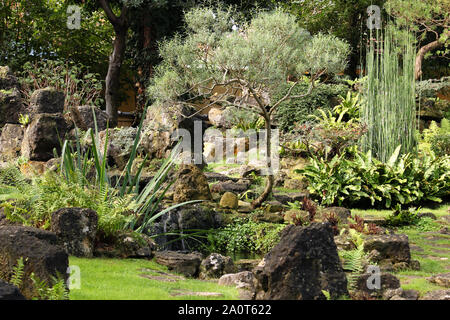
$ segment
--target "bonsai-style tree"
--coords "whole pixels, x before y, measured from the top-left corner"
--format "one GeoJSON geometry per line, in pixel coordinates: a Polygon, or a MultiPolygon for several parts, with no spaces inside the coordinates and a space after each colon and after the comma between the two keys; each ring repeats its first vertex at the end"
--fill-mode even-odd
{"type": "MultiPolygon", "coordinates": [[[[185,14],[186,28],[184,36],[178,36],[161,44],[160,51],[162,62],[155,71],[156,75],[149,89],[150,96],[160,102],[175,102],[195,106],[195,101],[200,98],[212,101],[206,107],[213,105],[232,106],[249,110],[258,114],[264,118],[266,133],[266,163],[270,173],[271,165],[271,126],[272,118],[279,105],[287,100],[304,97],[312,91],[316,81],[321,75],[339,72],[345,69],[347,56],[349,52],[349,45],[335,37],[330,35],[319,34],[313,37],[305,30],[299,27],[294,16],[279,9],[269,12],[260,12],[248,23],[238,23],[232,9],[198,7],[185,14]],[[293,95],[293,90],[302,80],[305,74],[309,75],[310,88],[301,95],[293,95]],[[286,90],[278,101],[271,101],[271,97],[282,90],[286,90]],[[289,78],[291,82],[288,90],[285,89],[289,78]],[[216,93],[218,87],[222,88],[223,93],[216,93]]],[[[253,207],[259,207],[271,192],[274,181],[273,174],[268,174],[265,188],[261,195],[252,203],[253,207]]]]}

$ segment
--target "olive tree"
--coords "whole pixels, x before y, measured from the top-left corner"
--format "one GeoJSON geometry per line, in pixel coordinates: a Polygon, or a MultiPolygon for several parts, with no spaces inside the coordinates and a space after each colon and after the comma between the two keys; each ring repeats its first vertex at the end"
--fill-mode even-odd
{"type": "MultiPolygon", "coordinates": [[[[299,27],[294,16],[279,10],[258,12],[248,23],[236,21],[233,9],[197,7],[185,14],[186,27],[185,33],[161,44],[160,53],[163,60],[156,70],[156,74],[149,89],[149,95],[161,103],[170,101],[194,106],[199,98],[211,100],[204,108],[214,105],[230,106],[250,110],[262,116],[265,120],[266,162],[270,173],[271,167],[271,138],[272,118],[278,107],[282,102],[303,97],[310,93],[321,75],[339,72],[345,69],[350,45],[333,36],[321,34],[312,37],[309,32],[299,27]],[[294,89],[302,80],[305,74],[309,75],[310,88],[300,95],[293,95],[294,89]],[[277,101],[271,100],[283,87],[285,91],[277,101]],[[223,88],[218,95],[216,88],[223,88]],[[286,91],[288,79],[290,86],[286,91]]],[[[261,195],[252,203],[253,207],[259,207],[271,192],[274,181],[273,174],[268,174],[265,188],[261,195]]]]}

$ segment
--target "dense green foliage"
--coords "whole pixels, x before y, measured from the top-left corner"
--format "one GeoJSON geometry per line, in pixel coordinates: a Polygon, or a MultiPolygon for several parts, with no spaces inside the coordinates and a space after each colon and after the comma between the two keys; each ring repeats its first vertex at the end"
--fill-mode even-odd
{"type": "Polygon", "coordinates": [[[375,41],[371,41],[366,59],[367,79],[364,84],[364,97],[366,101],[361,110],[362,121],[368,125],[368,133],[362,137],[361,145],[364,152],[371,151],[374,157],[385,163],[399,144],[402,154],[415,151],[416,143],[416,114],[414,68],[415,53],[412,43],[412,34],[407,34],[403,39],[396,39],[392,27],[386,27],[383,37],[378,33],[375,38],[382,42],[375,45],[375,41]]]}
{"type": "MultiPolygon", "coordinates": [[[[348,90],[347,86],[340,84],[319,84],[311,93],[311,94],[305,97],[281,103],[276,115],[277,122],[280,129],[287,132],[293,129],[295,125],[299,125],[311,120],[308,116],[315,113],[320,108],[325,111],[330,110],[339,103],[338,98],[340,95],[345,96],[348,90]]],[[[293,90],[293,94],[297,95],[308,90],[308,84],[304,82],[300,84],[293,90]]],[[[286,83],[275,97],[275,100],[281,99],[286,93],[290,86],[286,83]]]]}
{"type": "Polygon", "coordinates": [[[432,121],[428,129],[423,129],[423,140],[419,145],[419,149],[425,152],[433,152],[437,156],[441,156],[450,155],[450,121],[447,119],[443,119],[439,127],[436,122],[432,121]]]}
{"type": "Polygon", "coordinates": [[[23,65],[23,70],[21,73],[20,81],[22,85],[22,91],[25,101],[29,101],[34,90],[40,89],[48,87],[52,87],[64,93],[65,97],[65,110],[69,106],[94,105],[100,106],[104,103],[100,95],[102,90],[102,81],[99,74],[89,72],[89,69],[82,65],[68,61],[54,60],[42,60],[34,63],[28,62],[23,65]]]}
{"type": "Polygon", "coordinates": [[[246,218],[237,218],[230,224],[218,230],[216,230],[208,235],[209,249],[212,252],[219,252],[231,254],[236,253],[253,253],[264,254],[271,250],[278,242],[280,233],[284,228],[285,224],[258,223],[246,218]]]}
{"type": "Polygon", "coordinates": [[[437,158],[433,156],[424,155],[418,158],[409,153],[399,157],[399,147],[386,164],[372,157],[371,153],[356,153],[352,159],[347,159],[347,154],[336,156],[329,162],[323,159],[313,158],[310,165],[298,172],[304,174],[309,182],[308,189],[314,197],[318,198],[322,204],[330,205],[335,204],[344,205],[350,205],[367,204],[365,205],[391,207],[399,203],[403,205],[431,201],[441,202],[442,198],[447,197],[450,193],[450,156],[437,158]]]}
{"type": "Polygon", "coordinates": [[[18,0],[1,0],[0,5],[0,45],[2,49],[0,53],[0,65],[8,65],[14,70],[21,70],[26,62],[34,62],[43,59],[69,59],[73,61],[90,67],[94,72],[102,72],[106,67],[111,46],[112,27],[105,19],[101,11],[95,10],[88,10],[84,7],[81,8],[81,29],[68,29],[67,24],[68,17],[67,10],[70,1],[18,0]]]}

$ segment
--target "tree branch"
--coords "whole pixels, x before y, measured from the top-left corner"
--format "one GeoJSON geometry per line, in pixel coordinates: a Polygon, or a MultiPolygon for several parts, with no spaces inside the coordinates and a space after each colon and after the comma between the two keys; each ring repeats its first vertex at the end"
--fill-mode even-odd
{"type": "MultiPolygon", "coordinates": [[[[102,8],[106,14],[108,19],[113,26],[120,24],[120,20],[113,12],[111,8],[108,0],[98,0],[99,3],[102,8]]],[[[122,16],[123,12],[121,15],[122,16]]]]}

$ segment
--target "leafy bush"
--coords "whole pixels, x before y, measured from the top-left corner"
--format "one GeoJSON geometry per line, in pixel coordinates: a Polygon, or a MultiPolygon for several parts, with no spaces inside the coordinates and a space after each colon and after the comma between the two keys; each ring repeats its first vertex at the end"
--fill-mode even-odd
{"type": "Polygon", "coordinates": [[[367,125],[359,123],[358,118],[355,118],[356,110],[352,111],[353,116],[348,115],[349,107],[344,107],[345,103],[333,108],[333,112],[320,109],[316,110],[319,115],[309,115],[316,121],[305,123],[295,127],[292,132],[284,135],[281,152],[286,154],[286,150],[292,153],[300,153],[304,152],[311,156],[327,157],[340,154],[347,148],[351,146],[355,146],[360,139],[367,131],[367,125]]]}
{"type": "Polygon", "coordinates": [[[279,241],[279,235],[286,225],[282,224],[262,223],[257,223],[249,219],[241,218],[237,218],[233,223],[226,226],[209,234],[208,238],[210,245],[210,250],[225,253],[240,253],[244,252],[249,253],[266,253],[272,249],[279,241]]]}
{"type": "Polygon", "coordinates": [[[348,154],[337,155],[329,162],[321,158],[312,158],[310,164],[304,169],[295,171],[305,175],[309,183],[308,188],[312,196],[318,198],[323,205],[339,204],[353,205],[364,204],[369,201],[372,206],[383,206],[390,208],[397,204],[413,204],[428,201],[441,202],[443,198],[450,194],[450,156],[438,157],[423,155],[418,157],[408,154],[398,157],[400,150],[399,146],[386,164],[372,157],[370,151],[366,153],[355,153],[353,158],[348,159],[348,154]]]}
{"type": "Polygon", "coordinates": [[[70,207],[78,207],[89,208],[95,210],[99,217],[99,229],[106,234],[112,234],[119,230],[123,229],[129,219],[125,214],[133,208],[126,197],[118,197],[116,191],[110,189],[107,197],[97,189],[70,182],[61,176],[53,172],[48,172],[41,176],[36,176],[29,182],[25,179],[17,168],[10,167],[7,172],[0,174],[0,199],[4,201],[1,206],[3,207],[8,220],[27,225],[48,229],[51,221],[51,213],[61,208],[70,207]],[[11,181],[16,181],[12,185],[11,181]]]}
{"type": "Polygon", "coordinates": [[[385,222],[387,226],[397,227],[401,226],[414,225],[418,223],[420,219],[417,214],[418,213],[416,209],[415,208],[411,208],[407,210],[403,210],[398,206],[396,210],[389,216],[385,219],[385,222]]]}
{"type": "MultiPolygon", "coordinates": [[[[47,282],[39,279],[34,273],[31,273],[30,278],[32,280],[35,292],[36,297],[33,297],[33,300],[69,300],[69,291],[67,288],[63,278],[61,277],[56,277],[52,276],[52,285],[47,284],[47,282]]],[[[17,264],[13,268],[13,272],[11,278],[9,282],[15,286],[20,289],[22,288],[24,273],[24,269],[27,258],[24,263],[24,260],[22,256],[17,260],[17,264]]]]}
{"type": "Polygon", "coordinates": [[[232,124],[235,129],[240,129],[245,132],[245,131],[253,129],[254,130],[258,130],[264,128],[265,124],[265,121],[263,117],[259,116],[254,112],[242,108],[232,107],[228,107],[225,112],[225,116],[226,120],[232,124]]]}
{"type": "Polygon", "coordinates": [[[91,73],[85,66],[68,61],[54,60],[41,60],[35,63],[27,62],[23,67],[23,71],[21,75],[22,93],[28,102],[34,90],[41,89],[47,87],[52,87],[65,93],[65,111],[68,106],[93,105],[100,106],[104,102],[101,96],[102,84],[99,74],[91,73]]]}
{"type": "Polygon", "coordinates": [[[440,126],[434,121],[432,121],[428,129],[424,129],[423,134],[423,138],[419,145],[419,149],[427,153],[433,152],[436,156],[450,155],[450,120],[446,119],[442,119],[440,126]]]}
{"type": "MultiPolygon", "coordinates": [[[[337,85],[331,84],[320,84],[314,89],[310,95],[302,98],[293,100],[280,104],[276,116],[280,130],[287,132],[293,129],[296,124],[300,125],[308,121],[308,116],[315,113],[317,109],[330,110],[338,103],[337,98],[339,96],[345,96],[348,90],[347,86],[341,84],[337,85]]],[[[308,91],[309,84],[305,83],[302,83],[293,89],[293,95],[299,95],[308,91]]],[[[273,100],[276,101],[285,95],[289,87],[287,83],[280,92],[273,100]]]]}

